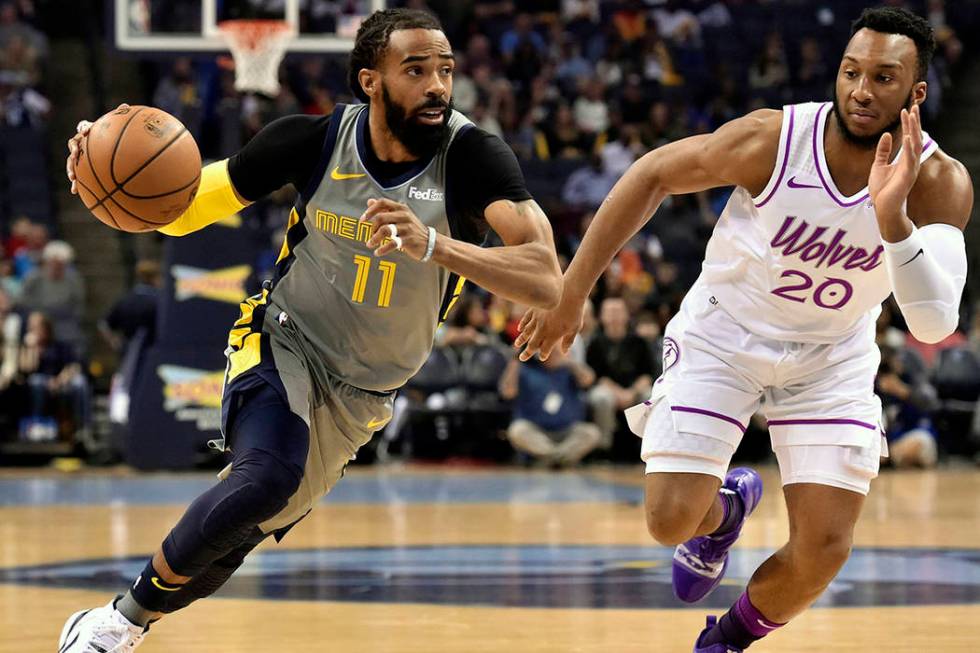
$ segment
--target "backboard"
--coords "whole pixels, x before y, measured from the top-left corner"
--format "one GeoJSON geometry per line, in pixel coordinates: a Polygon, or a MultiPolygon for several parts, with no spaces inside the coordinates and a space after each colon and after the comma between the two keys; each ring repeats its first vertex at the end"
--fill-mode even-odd
{"type": "Polygon", "coordinates": [[[352,48],[355,34],[362,20],[372,12],[385,7],[385,0],[113,0],[113,31],[116,47],[123,51],[146,52],[192,52],[227,51],[228,47],[217,27],[222,20],[249,18],[285,20],[298,34],[289,44],[288,51],[313,53],[346,52],[352,48]]]}

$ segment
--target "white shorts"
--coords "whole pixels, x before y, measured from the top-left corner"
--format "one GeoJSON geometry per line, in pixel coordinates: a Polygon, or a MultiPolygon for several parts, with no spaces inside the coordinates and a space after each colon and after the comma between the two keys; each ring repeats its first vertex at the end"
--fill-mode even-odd
{"type": "Polygon", "coordinates": [[[696,285],[684,300],[680,311],[667,326],[664,341],[664,373],[655,384],[649,401],[626,411],[632,430],[643,438],[642,457],[647,464],[647,472],[689,472],[710,474],[722,479],[752,416],[761,408],[768,422],[772,446],[780,467],[783,484],[811,482],[867,493],[871,479],[877,475],[879,456],[883,451],[880,402],[872,389],[881,356],[871,333],[860,332],[832,345],[777,341],[753,334],[727,314],[704,287],[696,285]]]}

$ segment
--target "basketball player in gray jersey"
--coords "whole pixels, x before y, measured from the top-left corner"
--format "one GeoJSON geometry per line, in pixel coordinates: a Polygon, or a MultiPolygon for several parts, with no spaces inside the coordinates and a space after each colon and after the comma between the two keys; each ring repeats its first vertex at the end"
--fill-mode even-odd
{"type": "MultiPolygon", "coordinates": [[[[234,454],[220,481],[191,505],[126,594],[103,607],[72,614],[62,632],[58,653],[100,653],[132,650],[143,640],[151,622],[217,590],[241,564],[247,554],[270,534],[279,540],[334,486],[360,446],[390,419],[394,394],[426,361],[436,331],[467,279],[516,302],[544,309],[556,306],[560,296],[560,272],[548,220],[527,192],[515,156],[500,139],[478,129],[451,107],[454,55],[437,19],[424,12],[395,9],[373,13],[360,28],[350,60],[350,87],[365,104],[337,107],[329,117],[291,116],[270,124],[236,155],[203,169],[201,188],[188,212],[160,231],[176,237],[205,227],[290,182],[299,192],[272,280],[244,303],[228,338],[226,379],[222,405],[223,439],[214,444],[234,454]],[[505,246],[485,249],[479,246],[490,227],[499,235],[505,246]]],[[[77,137],[70,142],[69,179],[77,147],[77,137]]]]}

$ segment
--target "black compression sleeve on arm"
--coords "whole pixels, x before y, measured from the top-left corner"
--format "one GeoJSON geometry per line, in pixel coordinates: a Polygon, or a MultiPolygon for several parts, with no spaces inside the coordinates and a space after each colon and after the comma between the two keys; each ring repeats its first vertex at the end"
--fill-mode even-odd
{"type": "Polygon", "coordinates": [[[516,157],[508,145],[498,137],[479,128],[473,127],[460,134],[453,143],[448,154],[447,169],[451,171],[451,183],[460,210],[465,213],[477,213],[481,216],[488,205],[498,200],[522,201],[532,198],[526,188],[525,181],[516,157]]]}
{"type": "Polygon", "coordinates": [[[451,219],[455,221],[454,237],[477,244],[483,241],[489,227],[485,217],[485,208],[497,200],[525,201],[532,198],[526,188],[524,178],[516,157],[508,145],[499,138],[477,127],[472,127],[455,137],[447,156],[447,205],[452,207],[451,219]]]}
{"type": "Polygon", "coordinates": [[[330,116],[291,115],[275,120],[260,131],[237,153],[228,160],[228,172],[235,189],[241,197],[249,201],[256,201],[287,184],[291,184],[298,190],[304,189],[317,165],[330,122],[330,116]]]}

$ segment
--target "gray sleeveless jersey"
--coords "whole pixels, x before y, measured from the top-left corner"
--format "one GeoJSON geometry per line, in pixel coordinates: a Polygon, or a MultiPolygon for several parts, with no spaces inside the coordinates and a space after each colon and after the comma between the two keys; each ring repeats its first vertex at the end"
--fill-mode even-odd
{"type": "Polygon", "coordinates": [[[365,245],[370,236],[370,224],[358,222],[370,198],[388,198],[408,205],[425,225],[434,227],[440,234],[452,235],[445,201],[446,159],[450,143],[469,122],[461,113],[450,112],[448,138],[433,157],[395,180],[375,180],[366,166],[367,105],[339,106],[332,116],[318,171],[290,217],[286,238],[277,265],[275,285],[269,299],[297,328],[307,342],[303,348],[318,358],[314,363],[324,366],[345,383],[368,390],[383,391],[401,387],[423,364],[431,349],[435,332],[464,282],[436,263],[420,263],[398,251],[379,258],[365,245]]]}

